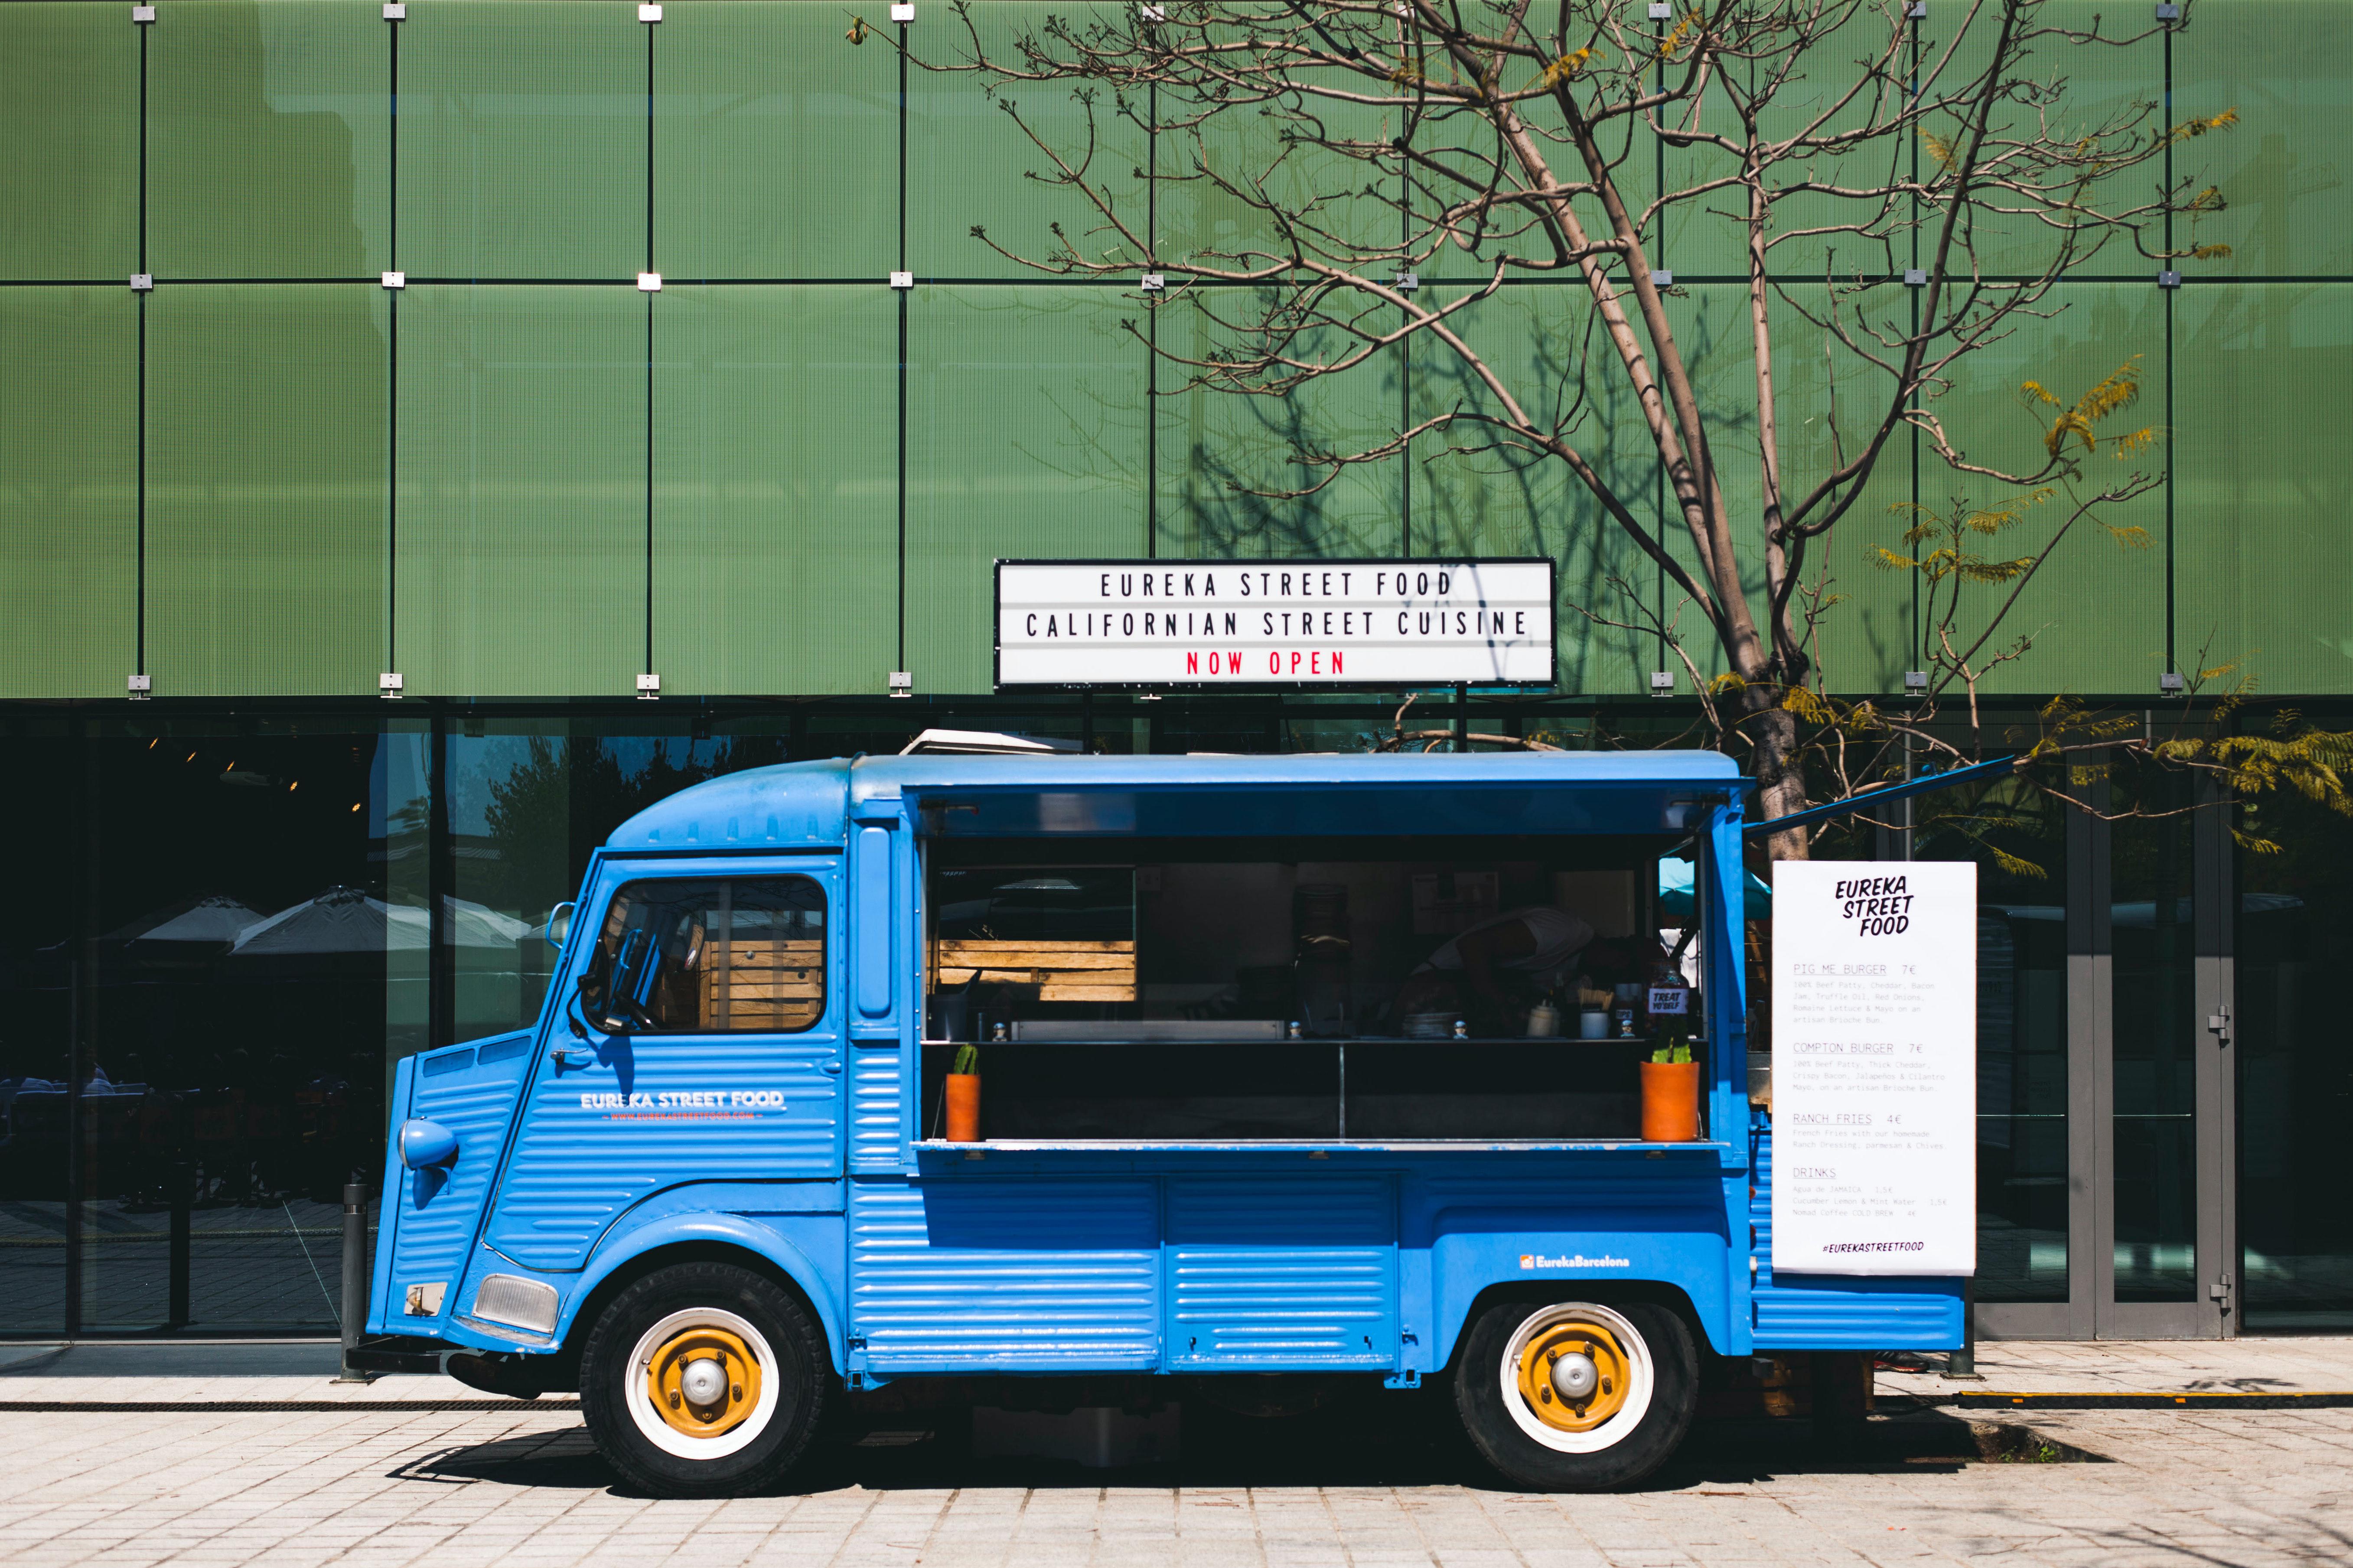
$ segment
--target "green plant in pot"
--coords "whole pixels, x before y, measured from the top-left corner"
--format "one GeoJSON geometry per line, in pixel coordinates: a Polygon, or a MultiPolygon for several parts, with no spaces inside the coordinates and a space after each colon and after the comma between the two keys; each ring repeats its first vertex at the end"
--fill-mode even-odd
{"type": "Polygon", "coordinates": [[[1691,1040],[1679,1027],[1665,1037],[1639,1065],[1641,1093],[1641,1134],[1644,1141],[1676,1142],[1695,1141],[1699,1135],[1698,1096],[1701,1067],[1691,1040]]]}
{"type": "Polygon", "coordinates": [[[979,1128],[980,1082],[977,1046],[966,1042],[957,1047],[944,1082],[945,1140],[955,1142],[976,1142],[982,1141],[979,1128]]]}

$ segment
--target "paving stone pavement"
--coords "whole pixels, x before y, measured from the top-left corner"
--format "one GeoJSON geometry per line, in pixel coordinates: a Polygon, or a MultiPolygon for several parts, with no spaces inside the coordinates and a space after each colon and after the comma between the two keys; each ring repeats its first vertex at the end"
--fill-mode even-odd
{"type": "Polygon", "coordinates": [[[984,1564],[1225,1568],[1225,1564],[1574,1568],[1819,1563],[2258,1564],[2353,1562],[2353,1410],[2050,1412],[2024,1419],[2035,1434],[2106,1462],[1976,1462],[1968,1420],[1900,1398],[1848,1446],[1825,1447],[1807,1422],[1710,1426],[1649,1488],[1626,1495],[1571,1498],[1514,1494],[1483,1479],[1445,1431],[1428,1389],[1284,1423],[1187,1419],[1184,1460],[1153,1471],[1091,1472],[1043,1461],[975,1458],[949,1432],[910,1447],[839,1448],[785,1494],[714,1502],[655,1501],[619,1491],[573,1414],[517,1405],[512,1413],[213,1410],[0,1414],[0,1560],[11,1564],[506,1564],[639,1563],[673,1557],[702,1568],[741,1563],[955,1568],[984,1564]]]}

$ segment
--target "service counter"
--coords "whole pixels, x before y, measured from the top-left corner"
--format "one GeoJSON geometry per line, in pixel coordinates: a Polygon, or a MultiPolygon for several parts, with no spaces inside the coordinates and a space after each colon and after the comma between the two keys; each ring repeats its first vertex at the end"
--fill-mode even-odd
{"type": "MultiPolygon", "coordinates": [[[[1479,1039],[1410,1040],[1365,1037],[1267,1041],[1000,1041],[982,1046],[981,1131],[985,1140],[1196,1142],[1607,1142],[1637,1140],[1640,1132],[1639,1062],[1650,1047],[1640,1040],[1479,1039]]],[[[928,1042],[923,1049],[923,1136],[939,1137],[944,1082],[956,1046],[928,1042]]]]}

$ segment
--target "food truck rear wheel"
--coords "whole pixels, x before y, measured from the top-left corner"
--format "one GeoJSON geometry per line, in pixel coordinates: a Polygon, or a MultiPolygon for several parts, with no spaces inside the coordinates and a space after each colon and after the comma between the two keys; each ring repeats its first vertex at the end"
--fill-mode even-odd
{"type": "Polygon", "coordinates": [[[1655,1303],[1505,1300],[1493,1302],[1479,1314],[1465,1336],[1455,1383],[1456,1405],[1469,1436],[1487,1462],[1510,1482],[1541,1491],[1594,1491],[1630,1486],[1651,1475],[1671,1455],[1688,1429],[1696,1403],[1697,1357],[1690,1331],[1677,1313],[1655,1303]],[[1551,1375],[1565,1358],[1570,1370],[1551,1375]]]}
{"type": "Polygon", "coordinates": [[[608,1303],[591,1330],[582,1358],[582,1412],[598,1448],[627,1481],[659,1497],[738,1495],[771,1486],[803,1454],[816,1431],[825,1402],[827,1360],[810,1314],[789,1293],[761,1274],[723,1262],[693,1262],[665,1268],[632,1284],[608,1303]],[[710,1395],[702,1406],[667,1407],[670,1394],[710,1395]],[[696,1360],[712,1360],[729,1372],[712,1390],[709,1368],[694,1368],[696,1360]],[[735,1369],[726,1353],[738,1348],[746,1365],[735,1369]]]}

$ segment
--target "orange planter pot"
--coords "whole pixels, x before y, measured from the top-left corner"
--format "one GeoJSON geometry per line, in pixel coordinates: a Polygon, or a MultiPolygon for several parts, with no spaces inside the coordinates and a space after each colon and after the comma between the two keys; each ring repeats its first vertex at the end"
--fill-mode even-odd
{"type": "Polygon", "coordinates": [[[1644,1061],[1640,1063],[1641,1097],[1641,1127],[1642,1140],[1656,1142],[1693,1142],[1699,1137],[1698,1104],[1701,1065],[1697,1062],[1665,1064],[1644,1061]]]}
{"type": "Polygon", "coordinates": [[[979,1129],[981,1079],[978,1074],[951,1074],[945,1076],[945,1135],[947,1141],[955,1142],[976,1142],[982,1141],[979,1129]]]}

